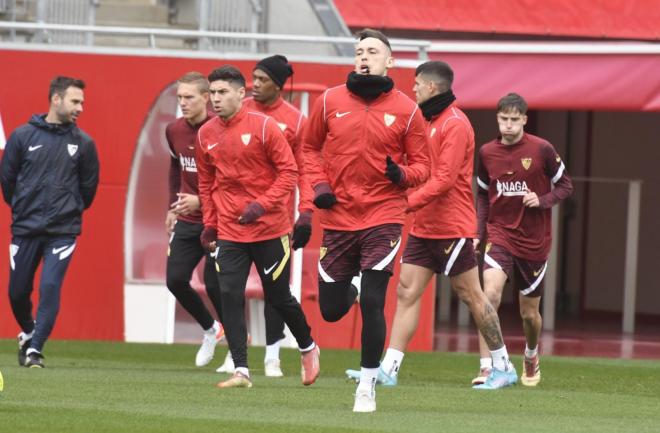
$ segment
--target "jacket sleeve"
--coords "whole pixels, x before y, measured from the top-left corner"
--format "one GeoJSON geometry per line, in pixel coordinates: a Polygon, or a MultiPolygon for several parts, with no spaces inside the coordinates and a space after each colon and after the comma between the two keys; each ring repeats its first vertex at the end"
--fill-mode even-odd
{"type": "Polygon", "coordinates": [[[84,207],[86,210],[90,207],[95,197],[99,181],[100,166],[96,146],[93,140],[90,140],[85,147],[85,151],[79,166],[79,188],[84,207]]]}
{"type": "Polygon", "coordinates": [[[0,164],[0,179],[4,201],[11,206],[13,196],[18,175],[21,168],[22,160],[20,140],[16,133],[17,132],[12,133],[7,142],[2,156],[2,160],[0,164]]]}
{"type": "Polygon", "coordinates": [[[300,118],[300,122],[293,143],[293,150],[299,174],[298,184],[299,192],[299,201],[298,210],[300,214],[306,211],[313,211],[313,192],[309,178],[309,174],[305,172],[305,167],[306,165],[302,139],[303,139],[305,121],[307,120],[305,118],[301,113],[300,118]]]}
{"type": "Polygon", "coordinates": [[[443,194],[454,185],[466,157],[467,150],[470,144],[470,135],[466,129],[462,120],[458,119],[450,119],[445,126],[446,130],[429,139],[429,151],[431,155],[433,169],[430,180],[410,194],[408,201],[410,211],[415,211],[427,205],[435,198],[443,194]]]}
{"type": "Polygon", "coordinates": [[[310,116],[305,125],[302,144],[303,148],[304,165],[303,169],[312,189],[317,185],[321,183],[329,183],[328,177],[324,170],[323,165],[322,149],[328,132],[324,112],[324,103],[327,96],[327,90],[323,95],[317,98],[313,106],[310,116]]]}
{"type": "Polygon", "coordinates": [[[201,128],[196,141],[196,161],[198,180],[198,193],[201,205],[203,224],[206,227],[212,227],[217,229],[217,210],[212,196],[215,179],[215,167],[210,161],[208,155],[204,149],[205,144],[201,137],[201,128]]]}
{"type": "Polygon", "coordinates": [[[405,174],[405,185],[408,187],[414,187],[420,185],[428,179],[431,165],[430,160],[424,120],[416,104],[403,138],[404,149],[407,159],[407,165],[400,165],[405,174]]]}
{"type": "Polygon", "coordinates": [[[543,209],[550,208],[571,195],[573,189],[572,182],[565,168],[563,161],[551,144],[547,143],[544,147],[543,151],[544,159],[544,171],[546,175],[551,181],[554,187],[550,192],[539,197],[539,207],[543,209]]]}
{"type": "Polygon", "coordinates": [[[170,205],[178,200],[176,194],[180,191],[181,185],[181,172],[179,162],[175,152],[171,137],[169,133],[170,129],[168,125],[165,134],[169,152],[171,157],[168,175],[169,199],[168,206],[168,210],[170,210],[170,205]]]}
{"type": "Polygon", "coordinates": [[[256,200],[264,209],[267,212],[287,198],[295,186],[298,179],[298,170],[291,147],[282,133],[275,123],[271,118],[267,118],[263,140],[264,149],[270,162],[277,172],[277,177],[274,183],[260,196],[256,200]]]}
{"type": "Polygon", "coordinates": [[[477,204],[478,239],[482,241],[486,239],[487,235],[487,224],[489,213],[489,191],[490,177],[486,168],[483,162],[481,149],[478,154],[478,172],[477,183],[478,183],[477,204]]]}

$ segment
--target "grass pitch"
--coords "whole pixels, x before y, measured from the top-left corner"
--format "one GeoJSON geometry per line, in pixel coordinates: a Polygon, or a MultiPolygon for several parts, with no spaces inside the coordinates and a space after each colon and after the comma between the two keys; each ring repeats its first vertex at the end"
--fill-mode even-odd
{"type": "MultiPolygon", "coordinates": [[[[321,350],[321,377],[312,387],[300,385],[298,352],[293,350],[282,350],[283,380],[263,377],[263,348],[250,348],[254,388],[219,390],[213,385],[226,376],[213,372],[223,359],[226,348],[219,347],[214,361],[206,368],[194,368],[195,346],[56,341],[49,342],[45,351],[47,368],[42,370],[18,367],[15,340],[0,340],[0,369],[4,376],[4,390],[0,394],[0,433],[27,431],[75,433],[127,432],[270,432],[318,433],[341,432],[599,432],[660,432],[660,362],[554,357],[541,357],[543,380],[537,388],[516,387],[493,392],[472,390],[468,384],[478,368],[478,356],[473,354],[435,353],[409,354],[405,359],[397,388],[377,388],[378,412],[371,414],[352,414],[355,385],[345,380],[343,370],[359,366],[359,352],[321,350]]],[[[517,356],[514,360],[520,374],[521,360],[517,356]]]]}

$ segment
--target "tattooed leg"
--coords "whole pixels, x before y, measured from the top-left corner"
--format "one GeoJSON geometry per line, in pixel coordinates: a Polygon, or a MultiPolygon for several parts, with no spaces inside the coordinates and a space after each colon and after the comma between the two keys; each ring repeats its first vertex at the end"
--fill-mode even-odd
{"type": "Polygon", "coordinates": [[[498,316],[496,310],[492,305],[482,290],[479,282],[477,267],[451,278],[452,285],[458,296],[468,307],[483,338],[486,345],[489,350],[495,350],[500,348],[504,345],[498,316]]]}

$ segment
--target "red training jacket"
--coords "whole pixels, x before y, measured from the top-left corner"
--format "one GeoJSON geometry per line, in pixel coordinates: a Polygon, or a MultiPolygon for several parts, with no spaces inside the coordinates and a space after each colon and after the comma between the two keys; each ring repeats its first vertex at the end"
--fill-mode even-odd
{"type": "Polygon", "coordinates": [[[202,205],[204,225],[216,227],[219,239],[240,242],[253,242],[276,238],[289,232],[291,228],[288,205],[288,198],[296,183],[298,177],[296,164],[290,147],[275,121],[264,114],[248,110],[246,106],[242,106],[238,113],[227,121],[219,117],[210,120],[199,129],[196,155],[198,172],[199,194],[202,205]],[[255,200],[266,210],[265,214],[252,224],[240,225],[238,219],[248,204],[255,200]]]}
{"type": "Polygon", "coordinates": [[[339,201],[330,210],[319,210],[322,228],[338,230],[354,231],[389,223],[403,224],[407,207],[406,188],[421,184],[428,178],[430,166],[424,122],[417,105],[403,93],[394,89],[369,102],[350,92],[344,84],[327,90],[315,102],[305,129],[303,148],[305,155],[305,170],[313,187],[327,181],[339,201]],[[405,174],[405,185],[394,185],[384,174],[388,154],[399,165],[405,174]]]}
{"type": "Polygon", "coordinates": [[[432,171],[430,180],[410,194],[408,200],[409,210],[416,211],[411,233],[417,237],[434,239],[475,238],[477,234],[477,222],[472,185],[475,145],[474,131],[467,116],[453,103],[426,124],[432,163],[432,171]]]}

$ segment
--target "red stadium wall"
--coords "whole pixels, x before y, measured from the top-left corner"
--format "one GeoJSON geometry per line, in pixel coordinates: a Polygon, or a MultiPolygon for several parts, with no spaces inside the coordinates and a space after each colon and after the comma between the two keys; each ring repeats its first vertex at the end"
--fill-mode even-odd
{"type": "MultiPolygon", "coordinates": [[[[84,79],[87,83],[85,109],[78,124],[96,140],[101,162],[101,181],[96,199],[91,209],[84,215],[83,232],[64,283],[61,310],[52,338],[68,339],[122,340],[124,336],[123,290],[124,286],[124,217],[127,188],[136,143],[150,108],[160,93],[183,73],[193,70],[207,72],[222,64],[231,63],[240,68],[249,78],[254,61],[242,61],[139,56],[9,50],[0,50],[0,113],[7,137],[14,129],[28,120],[31,114],[47,111],[47,90],[50,80],[56,75],[68,75],[84,79]]],[[[359,324],[354,324],[349,317],[338,324],[328,324],[322,321],[315,298],[316,276],[316,263],[309,260],[305,266],[305,284],[303,304],[320,344],[329,347],[359,347],[359,324]]],[[[351,67],[344,65],[294,62],[296,83],[310,83],[328,86],[343,82],[351,67]]],[[[4,292],[0,306],[0,338],[14,337],[18,332],[6,293],[9,266],[0,266],[0,290],[4,292]]],[[[434,292],[430,289],[425,295],[425,313],[411,349],[432,350],[434,292]]],[[[7,205],[0,208],[0,244],[7,246],[10,240],[9,228],[11,216],[7,205]]],[[[392,76],[400,89],[410,94],[414,76],[407,70],[394,70],[392,76]]],[[[396,302],[396,274],[390,284],[386,309],[390,324],[396,302]]],[[[315,229],[313,241],[309,248],[319,250],[320,229],[315,229]]],[[[0,248],[0,263],[8,263],[8,248],[0,248]]]]}

